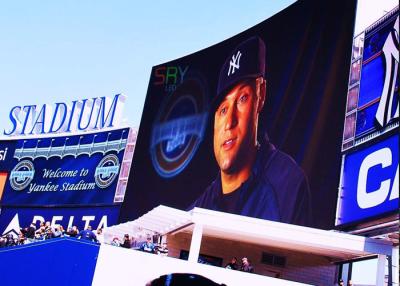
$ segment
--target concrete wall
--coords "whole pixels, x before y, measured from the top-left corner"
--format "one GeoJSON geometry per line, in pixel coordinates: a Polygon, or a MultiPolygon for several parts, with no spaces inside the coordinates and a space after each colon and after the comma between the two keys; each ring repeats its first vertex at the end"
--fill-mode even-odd
{"type": "Polygon", "coordinates": [[[183,260],[146,253],[140,251],[102,244],[100,249],[92,285],[98,286],[99,285],[132,285],[143,286],[148,282],[163,275],[173,273],[190,273],[199,274],[208,278],[218,283],[224,283],[229,286],[241,286],[245,285],[260,286],[270,285],[279,286],[300,286],[304,284],[252,274],[196,263],[192,263],[183,260]]]}
{"type": "MultiPolygon", "coordinates": [[[[200,253],[203,254],[223,258],[223,265],[226,265],[232,257],[236,256],[239,260],[243,257],[248,257],[252,262],[255,269],[255,273],[309,284],[316,285],[334,285],[336,280],[337,267],[329,262],[326,258],[310,254],[290,251],[252,244],[247,244],[235,241],[230,241],[207,237],[203,237],[200,253]],[[261,263],[262,252],[265,252],[286,257],[286,267],[276,267],[267,265],[261,263]]],[[[185,233],[179,233],[177,234],[168,236],[168,240],[169,256],[178,258],[181,250],[190,250],[191,234],[185,233]]]]}

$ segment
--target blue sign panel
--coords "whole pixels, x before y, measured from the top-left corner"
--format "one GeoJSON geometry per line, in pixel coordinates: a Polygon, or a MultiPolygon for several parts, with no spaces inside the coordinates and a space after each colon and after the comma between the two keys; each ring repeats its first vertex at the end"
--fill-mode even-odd
{"type": "Polygon", "coordinates": [[[66,231],[68,227],[77,226],[79,230],[85,229],[89,224],[94,229],[105,227],[117,224],[119,213],[119,206],[110,206],[106,207],[80,208],[12,208],[4,207],[1,209],[0,222],[0,235],[14,231],[19,231],[19,228],[24,228],[29,226],[33,221],[38,229],[40,222],[50,221],[52,225],[58,224],[63,226],[66,231]]]}
{"type": "Polygon", "coordinates": [[[349,223],[384,214],[398,209],[399,203],[399,151],[398,153],[399,138],[398,133],[385,139],[380,142],[356,152],[349,154],[345,158],[342,180],[342,191],[339,204],[339,209],[337,225],[349,223]]]}
{"type": "Polygon", "coordinates": [[[16,142],[15,140],[12,140],[8,141],[0,141],[0,171],[8,171],[9,166],[12,164],[13,157],[15,150],[16,142]]]}
{"type": "Polygon", "coordinates": [[[127,140],[129,129],[119,129],[106,132],[63,137],[47,138],[0,142],[0,150],[6,150],[6,161],[0,165],[0,171],[5,171],[8,175],[1,204],[5,206],[28,206],[61,205],[67,206],[80,205],[87,205],[112,204],[118,180],[121,165],[127,140]]]}
{"type": "Polygon", "coordinates": [[[377,130],[384,128],[389,124],[398,121],[399,113],[399,94],[398,67],[399,58],[398,33],[399,20],[397,13],[390,17],[383,23],[377,26],[365,34],[365,44],[363,56],[363,62],[361,74],[360,91],[358,101],[357,119],[355,137],[360,138],[377,130]]]}

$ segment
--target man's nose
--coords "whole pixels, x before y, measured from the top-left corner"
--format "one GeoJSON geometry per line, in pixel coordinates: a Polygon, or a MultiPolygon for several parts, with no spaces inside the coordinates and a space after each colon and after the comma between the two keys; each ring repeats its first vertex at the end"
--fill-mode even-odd
{"type": "Polygon", "coordinates": [[[229,130],[235,127],[238,123],[237,113],[237,109],[235,104],[233,104],[228,110],[228,112],[226,118],[225,126],[225,130],[229,130]]]}

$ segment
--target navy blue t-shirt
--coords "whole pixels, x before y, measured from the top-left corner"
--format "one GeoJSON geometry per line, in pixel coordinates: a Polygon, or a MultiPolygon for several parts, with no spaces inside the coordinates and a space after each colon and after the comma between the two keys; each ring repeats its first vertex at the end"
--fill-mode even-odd
{"type": "Polygon", "coordinates": [[[220,172],[217,177],[199,198],[191,205],[190,209],[197,207],[220,211],[269,220],[300,225],[310,225],[311,215],[310,192],[308,183],[304,172],[290,156],[278,150],[270,143],[265,140],[258,152],[256,161],[253,167],[251,176],[239,188],[229,195],[222,195],[221,179],[220,172]],[[228,201],[232,196],[232,202],[228,201]]]}
{"type": "Polygon", "coordinates": [[[96,242],[97,242],[97,238],[95,234],[94,235],[93,231],[86,229],[88,230],[83,230],[79,233],[77,237],[82,239],[91,241],[96,242]]]}

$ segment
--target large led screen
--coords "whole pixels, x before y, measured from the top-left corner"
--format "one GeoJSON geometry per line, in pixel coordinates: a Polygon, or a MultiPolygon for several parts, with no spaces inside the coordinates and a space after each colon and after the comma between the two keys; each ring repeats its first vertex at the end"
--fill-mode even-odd
{"type": "Polygon", "coordinates": [[[126,197],[122,208],[120,221],[132,220],[161,204],[186,210],[199,207],[281,222],[325,228],[331,228],[334,224],[336,200],[340,169],[340,145],[342,137],[342,120],[345,110],[355,11],[355,1],[298,1],[275,16],[225,41],[193,54],[153,67],[138,136],[126,197]]]}
{"type": "Polygon", "coordinates": [[[66,136],[0,141],[0,150],[4,150],[3,154],[4,160],[0,162],[0,171],[6,171],[8,175],[5,184],[1,204],[3,206],[65,206],[113,204],[128,136],[129,128],[101,132],[66,136]]]}

